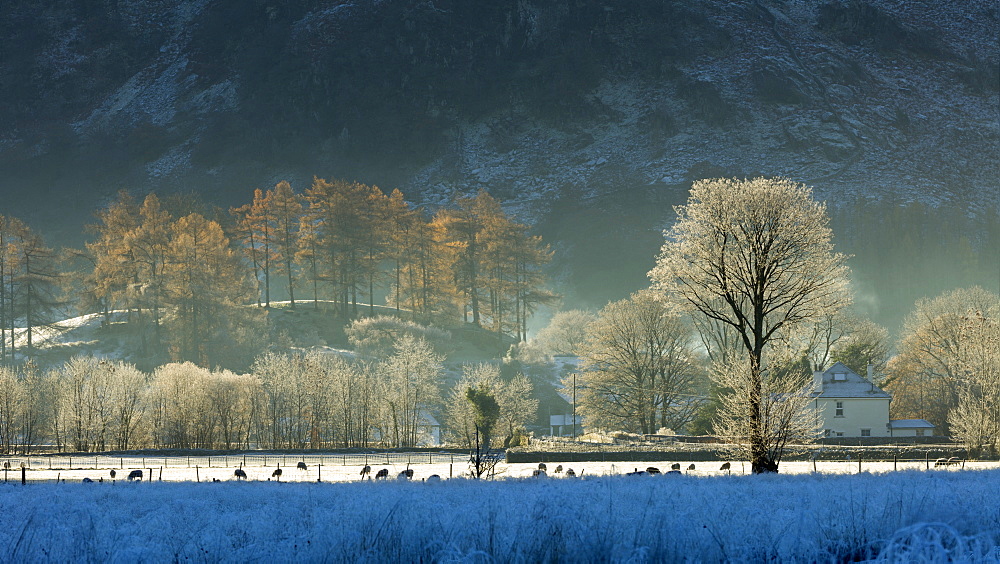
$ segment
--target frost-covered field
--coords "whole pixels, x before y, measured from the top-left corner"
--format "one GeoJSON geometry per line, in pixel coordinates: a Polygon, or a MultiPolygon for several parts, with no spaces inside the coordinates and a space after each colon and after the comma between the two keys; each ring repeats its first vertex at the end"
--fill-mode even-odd
{"type": "Polygon", "coordinates": [[[350,483],[200,482],[33,483],[0,483],[0,551],[6,561],[362,561],[635,561],[758,562],[766,560],[828,562],[880,559],[899,562],[996,561],[1000,558],[1000,470],[950,470],[857,474],[623,476],[530,479],[354,482],[350,483]]]}

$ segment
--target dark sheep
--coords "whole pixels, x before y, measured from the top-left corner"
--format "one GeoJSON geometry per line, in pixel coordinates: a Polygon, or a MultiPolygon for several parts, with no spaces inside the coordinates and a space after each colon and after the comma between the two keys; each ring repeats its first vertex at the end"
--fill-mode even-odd
{"type": "Polygon", "coordinates": [[[237,480],[243,479],[247,479],[247,475],[243,469],[241,468],[237,468],[234,473],[234,477],[235,476],[237,480]]]}
{"type": "Polygon", "coordinates": [[[558,466],[554,469],[554,473],[560,473],[564,470],[563,469],[562,465],[556,465],[558,466]]]}
{"type": "Polygon", "coordinates": [[[671,466],[671,470],[673,470],[680,471],[681,467],[680,463],[673,463],[671,466]]]}
{"type": "Polygon", "coordinates": [[[301,461],[297,463],[297,469],[302,470],[307,470],[307,465],[302,461],[301,461]]]}
{"type": "Polygon", "coordinates": [[[379,470],[376,474],[376,480],[383,479],[387,479],[389,474],[389,470],[386,468],[384,468],[379,470]]]}
{"type": "Polygon", "coordinates": [[[366,476],[370,478],[371,470],[371,469],[370,465],[365,465],[361,470],[360,475],[362,480],[363,480],[366,476]]]}
{"type": "Polygon", "coordinates": [[[399,473],[397,479],[402,480],[408,480],[413,478],[414,473],[413,469],[407,468],[407,469],[399,473]]]}
{"type": "Polygon", "coordinates": [[[696,468],[694,463],[693,463],[688,466],[687,471],[694,471],[696,468]]]}
{"type": "Polygon", "coordinates": [[[143,472],[140,468],[136,470],[132,470],[129,474],[127,478],[129,480],[137,479],[141,481],[143,478],[143,472]]]}
{"type": "Polygon", "coordinates": [[[571,477],[575,477],[576,475],[575,471],[571,468],[568,468],[566,472],[566,476],[571,477]]]}
{"type": "Polygon", "coordinates": [[[282,468],[278,468],[272,472],[272,478],[276,478],[279,482],[282,475],[282,468]]]}
{"type": "Polygon", "coordinates": [[[720,470],[721,471],[730,471],[731,466],[731,462],[726,462],[721,465],[720,470]]]}

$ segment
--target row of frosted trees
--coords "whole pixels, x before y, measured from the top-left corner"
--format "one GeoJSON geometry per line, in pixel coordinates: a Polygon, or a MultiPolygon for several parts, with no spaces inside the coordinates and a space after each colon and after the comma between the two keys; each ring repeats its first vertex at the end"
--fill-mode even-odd
{"type": "MultiPolygon", "coordinates": [[[[465,411],[445,403],[463,397],[461,391],[448,394],[441,386],[443,379],[442,357],[424,340],[406,336],[395,342],[394,352],[382,361],[358,362],[323,353],[293,354],[270,353],[260,356],[246,375],[223,370],[208,370],[187,362],[166,364],[148,374],[125,362],[80,356],[44,374],[29,364],[19,369],[0,367],[0,452],[29,452],[34,445],[49,444],[58,451],[100,451],[142,448],[267,448],[404,447],[420,445],[428,436],[433,415],[445,417],[456,443],[464,445],[468,424],[465,411]]],[[[533,417],[538,404],[529,399],[531,386],[521,375],[512,384],[501,382],[497,366],[479,365],[476,370],[493,374],[492,381],[517,412],[509,410],[508,426],[512,433],[533,417]]]]}

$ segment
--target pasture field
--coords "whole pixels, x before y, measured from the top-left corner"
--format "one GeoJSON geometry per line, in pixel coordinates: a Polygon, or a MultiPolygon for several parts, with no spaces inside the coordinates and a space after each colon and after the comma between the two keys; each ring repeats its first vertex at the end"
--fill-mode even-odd
{"type": "Polygon", "coordinates": [[[731,475],[712,467],[666,476],[626,476],[621,473],[649,465],[575,463],[576,479],[553,473],[556,462],[547,463],[549,478],[529,478],[534,464],[503,466],[497,480],[446,479],[440,482],[423,481],[431,472],[447,477],[448,463],[412,464],[414,480],[361,481],[357,465],[326,462],[320,484],[312,464],[299,474],[294,465],[283,472],[282,483],[269,479],[276,465],[244,466],[248,481],[233,481],[231,468],[211,468],[194,483],[187,467],[164,466],[163,481],[80,483],[106,469],[34,469],[38,477],[22,487],[18,480],[0,484],[0,552],[9,562],[264,561],[327,562],[792,562],[999,562],[1000,554],[1000,470],[996,465],[891,471],[891,462],[865,469],[859,474],[844,461],[813,474],[810,463],[788,463],[781,468],[786,474],[755,476],[742,474],[736,461],[731,475]],[[53,472],[66,482],[57,484],[53,472]]]}
{"type": "MultiPolygon", "coordinates": [[[[435,474],[443,479],[464,477],[468,472],[467,456],[453,453],[421,452],[415,453],[337,454],[316,454],[294,455],[257,453],[246,455],[182,456],[115,456],[95,455],[0,458],[10,463],[11,470],[0,474],[0,479],[20,481],[20,463],[27,464],[26,480],[32,482],[81,481],[85,479],[112,481],[110,471],[115,470],[115,480],[122,480],[133,470],[142,469],[144,480],[175,482],[190,482],[235,480],[234,470],[241,467],[249,481],[316,482],[348,482],[374,478],[379,470],[386,469],[389,478],[395,479],[407,468],[413,469],[413,479],[419,481],[435,474]],[[365,465],[370,467],[370,476],[363,477],[361,471],[365,465]],[[273,476],[280,467],[280,477],[273,476]],[[305,469],[298,468],[299,463],[305,464],[305,469]]],[[[946,467],[935,467],[935,460],[906,459],[897,461],[866,461],[848,460],[788,461],[780,465],[781,474],[800,474],[816,472],[827,474],[880,473],[908,470],[950,471],[1000,469],[1000,461],[959,461],[946,467]]],[[[546,463],[548,478],[564,478],[571,467],[578,476],[610,476],[621,475],[653,466],[664,472],[670,469],[672,462],[625,461],[613,462],[563,462],[555,457],[546,463]],[[555,472],[561,466],[564,472],[555,472]]],[[[727,471],[721,470],[721,462],[679,462],[681,472],[695,476],[748,475],[751,467],[747,461],[732,460],[727,471]]],[[[499,463],[496,467],[496,478],[531,478],[537,463],[499,463]]]]}

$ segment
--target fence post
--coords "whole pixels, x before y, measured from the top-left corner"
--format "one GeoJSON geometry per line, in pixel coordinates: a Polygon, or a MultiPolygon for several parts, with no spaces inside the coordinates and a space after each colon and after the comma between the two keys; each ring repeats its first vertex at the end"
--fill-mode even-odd
{"type": "Polygon", "coordinates": [[[21,483],[22,485],[26,485],[26,469],[24,465],[22,465],[21,468],[21,483]]]}
{"type": "Polygon", "coordinates": [[[200,482],[200,480],[199,469],[197,465],[195,466],[196,472],[196,482],[200,482]]]}
{"type": "Polygon", "coordinates": [[[897,460],[898,454],[894,452],[894,461],[893,459],[894,465],[894,471],[897,471],[897,460]]]}
{"type": "Polygon", "coordinates": [[[859,475],[862,471],[862,455],[863,454],[859,453],[858,457],[858,461],[859,475]]]}
{"type": "Polygon", "coordinates": [[[929,470],[929,451],[926,451],[925,454],[925,462],[926,470],[929,470]]]}
{"type": "Polygon", "coordinates": [[[318,482],[321,482],[322,462],[318,464],[318,482]]]}

